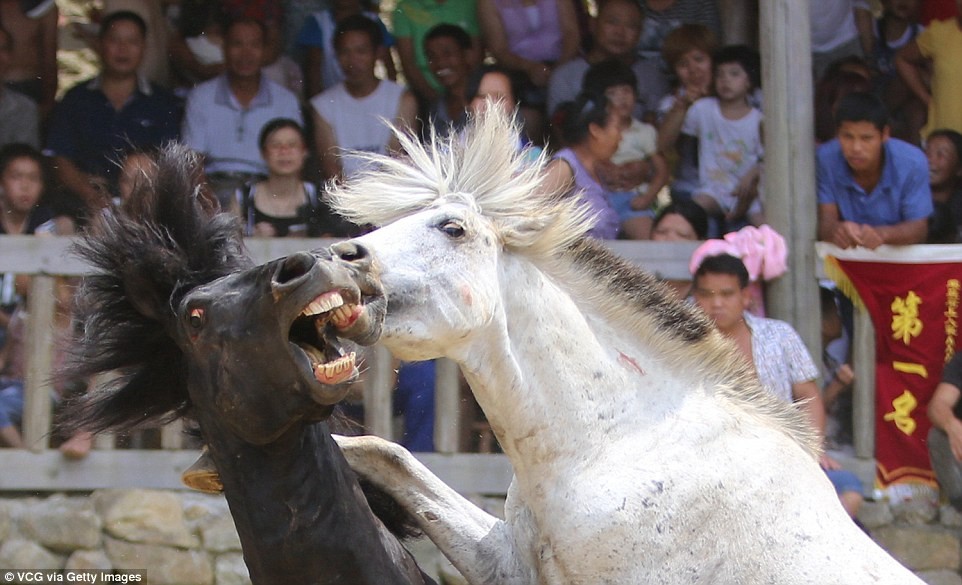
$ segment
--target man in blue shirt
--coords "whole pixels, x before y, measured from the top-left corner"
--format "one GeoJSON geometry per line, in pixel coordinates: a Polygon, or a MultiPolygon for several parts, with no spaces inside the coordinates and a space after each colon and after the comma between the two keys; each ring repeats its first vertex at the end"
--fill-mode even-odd
{"type": "Polygon", "coordinates": [[[95,78],[78,84],[66,93],[53,112],[45,153],[53,157],[58,178],[72,197],[67,203],[73,212],[84,213],[78,204],[85,204],[89,211],[105,206],[116,184],[120,168],[117,163],[130,149],[148,149],[178,138],[181,104],[174,95],[139,76],[138,69],[143,59],[146,46],[146,24],[138,14],[127,11],[118,11],[105,16],[98,35],[102,72],[95,78]]]}
{"type": "Polygon", "coordinates": [[[224,36],[225,73],[198,85],[188,95],[183,128],[183,142],[205,156],[205,169],[209,183],[224,208],[230,206],[236,190],[248,182],[266,175],[267,169],[261,155],[258,141],[261,130],[266,123],[275,118],[289,118],[303,124],[299,101],[293,93],[264,76],[261,69],[264,59],[266,30],[262,22],[249,19],[238,19],[228,24],[224,36]]]}
{"type": "Polygon", "coordinates": [[[922,243],[926,240],[928,219],[933,210],[926,155],[915,146],[890,137],[887,111],[880,99],[869,93],[857,92],[843,98],[836,111],[837,138],[821,146],[817,155],[818,238],[843,248],[862,246],[873,250],[882,244],[903,245],[922,243]]]}

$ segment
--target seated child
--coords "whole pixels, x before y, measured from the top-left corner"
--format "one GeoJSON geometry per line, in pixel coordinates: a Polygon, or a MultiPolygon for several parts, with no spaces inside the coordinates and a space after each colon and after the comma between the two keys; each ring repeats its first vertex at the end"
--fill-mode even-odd
{"type": "Polygon", "coordinates": [[[609,161],[605,161],[600,165],[599,173],[608,190],[607,196],[610,204],[618,214],[622,236],[628,239],[650,239],[654,215],[654,206],[658,193],[668,184],[669,172],[666,159],[657,150],[657,132],[654,127],[633,117],[632,113],[636,100],[636,77],[631,68],[619,60],[612,59],[595,64],[586,72],[583,83],[583,90],[602,93],[608,98],[612,113],[619,117],[622,133],[622,137],[617,150],[609,161]]]}
{"type": "MultiPolygon", "coordinates": [[[[50,208],[41,204],[45,189],[45,161],[41,153],[32,146],[22,143],[11,143],[0,148],[0,235],[71,235],[74,231],[74,224],[68,217],[56,215],[50,208]]],[[[12,273],[0,274],[0,347],[4,342],[8,323],[19,299],[15,284],[18,276],[12,273]]]]}

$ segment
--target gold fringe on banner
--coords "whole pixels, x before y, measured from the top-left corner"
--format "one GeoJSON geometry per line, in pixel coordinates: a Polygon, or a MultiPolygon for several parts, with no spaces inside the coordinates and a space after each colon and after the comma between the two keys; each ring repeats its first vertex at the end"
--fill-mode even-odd
{"type": "Polygon", "coordinates": [[[837,258],[829,255],[824,257],[824,262],[825,274],[831,279],[847,298],[849,298],[855,306],[864,311],[865,307],[854,285],[849,278],[844,272],[839,263],[837,258]]]}

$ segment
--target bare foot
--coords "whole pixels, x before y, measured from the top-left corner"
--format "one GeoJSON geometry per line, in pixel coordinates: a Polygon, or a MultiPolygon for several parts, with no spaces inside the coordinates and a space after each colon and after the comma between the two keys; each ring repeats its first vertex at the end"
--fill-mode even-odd
{"type": "Polygon", "coordinates": [[[78,432],[69,439],[60,445],[59,449],[64,456],[70,459],[83,459],[88,455],[92,447],[93,441],[93,435],[88,432],[78,432]]]}

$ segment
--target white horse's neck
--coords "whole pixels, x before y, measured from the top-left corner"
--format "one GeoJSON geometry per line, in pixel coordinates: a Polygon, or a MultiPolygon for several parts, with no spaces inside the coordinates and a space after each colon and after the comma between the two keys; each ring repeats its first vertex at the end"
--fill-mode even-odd
{"type": "Polygon", "coordinates": [[[584,446],[601,443],[585,435],[600,434],[608,441],[616,441],[636,432],[639,426],[664,417],[665,410],[676,408],[683,397],[678,388],[692,388],[696,392],[694,380],[669,370],[626,324],[612,323],[588,303],[578,301],[527,260],[506,254],[502,275],[503,321],[495,320],[455,356],[505,451],[510,455],[520,477],[519,467],[546,467],[558,458],[591,459],[584,446]]]}

